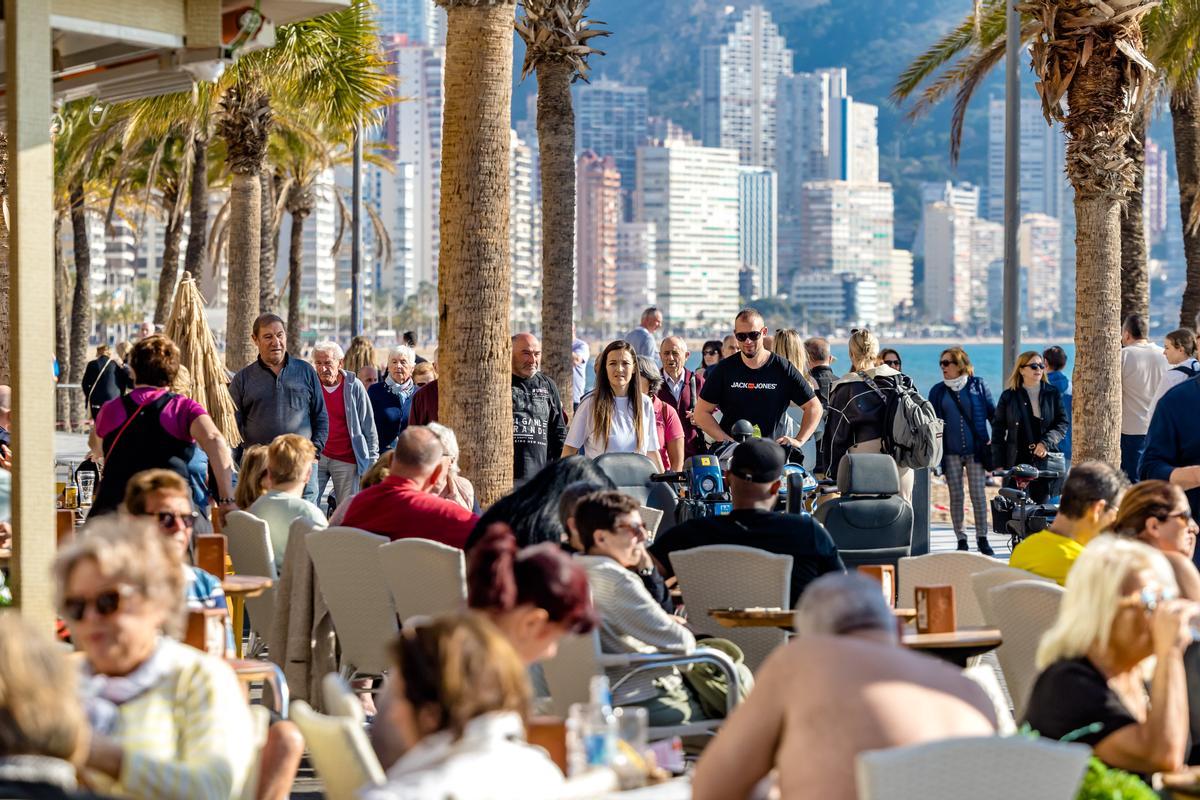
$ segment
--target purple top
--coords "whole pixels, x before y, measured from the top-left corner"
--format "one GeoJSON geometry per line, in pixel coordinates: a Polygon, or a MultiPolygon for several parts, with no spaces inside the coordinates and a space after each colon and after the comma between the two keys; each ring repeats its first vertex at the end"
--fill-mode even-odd
{"type": "MultiPolygon", "coordinates": [[[[165,431],[180,441],[191,442],[190,426],[198,417],[207,415],[207,411],[199,403],[185,396],[177,395],[168,401],[160,417],[160,423],[165,431]]],[[[96,435],[102,439],[110,433],[120,428],[128,420],[121,397],[106,402],[98,412],[95,425],[96,435]]],[[[142,386],[134,389],[128,396],[138,405],[152,402],[168,390],[166,388],[142,386]]]]}

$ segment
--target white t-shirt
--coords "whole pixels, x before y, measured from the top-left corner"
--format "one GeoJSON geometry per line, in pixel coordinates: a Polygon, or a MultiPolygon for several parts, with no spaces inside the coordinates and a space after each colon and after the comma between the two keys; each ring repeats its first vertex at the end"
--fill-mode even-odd
{"type": "Polygon", "coordinates": [[[1151,418],[1158,403],[1169,390],[1185,382],[1189,377],[1186,373],[1178,371],[1179,367],[1188,368],[1200,374],[1200,361],[1194,358],[1190,358],[1173,367],[1168,366],[1167,370],[1160,381],[1159,386],[1151,405],[1151,418]]]}
{"type": "Polygon", "coordinates": [[[1169,366],[1161,348],[1147,340],[1122,347],[1121,354],[1122,386],[1123,392],[1121,434],[1126,435],[1145,435],[1148,429],[1154,401],[1160,383],[1169,366]]]}
{"type": "Polygon", "coordinates": [[[614,408],[606,449],[601,439],[592,428],[592,407],[595,397],[594,393],[583,399],[572,420],[565,444],[582,451],[589,457],[594,458],[604,453],[630,452],[643,454],[660,449],[651,399],[642,395],[642,447],[638,447],[629,398],[619,397],[614,399],[614,408]]]}

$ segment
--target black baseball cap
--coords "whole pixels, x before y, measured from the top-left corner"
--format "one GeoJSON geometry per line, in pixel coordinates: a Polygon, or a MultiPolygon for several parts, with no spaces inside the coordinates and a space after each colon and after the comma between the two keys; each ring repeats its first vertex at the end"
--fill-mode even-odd
{"type": "Polygon", "coordinates": [[[786,461],[784,449],[775,442],[765,439],[751,439],[738,445],[734,450],[729,469],[730,474],[749,482],[763,484],[771,483],[780,478],[786,461]]]}

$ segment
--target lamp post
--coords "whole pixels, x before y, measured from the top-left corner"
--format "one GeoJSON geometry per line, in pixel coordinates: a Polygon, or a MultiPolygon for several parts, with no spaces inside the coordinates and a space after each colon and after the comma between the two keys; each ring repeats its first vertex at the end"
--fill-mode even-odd
{"type": "Polygon", "coordinates": [[[1007,11],[1005,146],[1004,201],[1003,324],[1003,375],[1010,374],[1018,356],[1020,333],[1019,327],[1020,273],[1018,242],[1020,219],[1020,81],[1018,68],[1021,55],[1021,19],[1014,0],[1009,0],[1007,11]]]}

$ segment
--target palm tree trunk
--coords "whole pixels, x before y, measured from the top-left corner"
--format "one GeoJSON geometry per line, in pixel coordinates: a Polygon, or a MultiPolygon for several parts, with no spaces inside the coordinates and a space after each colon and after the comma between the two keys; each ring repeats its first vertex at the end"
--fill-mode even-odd
{"type": "Polygon", "coordinates": [[[9,361],[10,348],[9,343],[10,332],[9,317],[9,283],[10,279],[9,262],[8,199],[7,173],[8,169],[8,149],[7,134],[0,131],[0,207],[0,272],[0,384],[11,384],[9,361]]]}
{"type": "MultiPolygon", "coordinates": [[[[179,252],[183,229],[183,216],[181,214],[173,218],[169,218],[164,233],[164,243],[161,270],[158,283],[154,320],[155,325],[165,325],[171,309],[175,288],[179,275],[179,252]]],[[[174,206],[173,202],[168,205],[169,209],[174,206]]]]}
{"type": "MultiPolygon", "coordinates": [[[[543,358],[543,371],[556,383],[561,398],[570,398],[572,391],[572,331],[574,300],[575,215],[576,203],[575,126],[570,89],[574,67],[563,59],[543,59],[537,64],[537,121],[542,201],[542,295],[541,306],[543,358]]],[[[570,407],[569,400],[564,400],[564,407],[570,407]]]]}
{"type": "Polygon", "coordinates": [[[1126,141],[1125,154],[1135,165],[1134,187],[1130,192],[1121,213],[1121,318],[1125,319],[1134,313],[1149,320],[1149,284],[1147,244],[1145,234],[1144,205],[1145,141],[1148,124],[1148,110],[1143,110],[1134,119],[1134,134],[1126,141]]]}
{"type": "Polygon", "coordinates": [[[1180,194],[1180,210],[1183,226],[1184,251],[1186,262],[1186,285],[1181,303],[1180,326],[1194,330],[1200,330],[1200,232],[1190,226],[1195,204],[1200,197],[1200,119],[1196,116],[1200,106],[1200,88],[1195,81],[1186,85],[1177,86],[1171,93],[1170,104],[1175,145],[1175,155],[1180,194]]]}
{"type": "Polygon", "coordinates": [[[230,194],[230,217],[228,237],[228,296],[226,338],[226,367],[236,371],[255,359],[256,353],[250,337],[253,321],[258,314],[261,246],[260,237],[260,185],[258,173],[233,173],[230,194]]]}
{"type": "Polygon", "coordinates": [[[186,273],[198,282],[203,268],[206,245],[208,218],[207,147],[208,141],[207,137],[196,136],[194,141],[193,164],[190,185],[190,205],[189,210],[190,228],[185,255],[184,269],[186,273]]]}
{"type": "MultiPolygon", "coordinates": [[[[83,189],[81,183],[75,183],[70,190],[70,211],[73,233],[73,249],[75,264],[75,281],[71,309],[69,383],[80,384],[86,366],[92,314],[90,245],[89,241],[83,189]]],[[[83,394],[77,390],[72,389],[70,427],[73,431],[80,426],[86,417],[83,394]]]]}
{"type": "Polygon", "coordinates": [[[263,169],[259,175],[261,196],[260,209],[260,273],[259,296],[259,313],[266,313],[274,311],[277,303],[275,280],[276,253],[274,231],[274,209],[276,201],[274,180],[269,170],[263,169]]]}
{"type": "Polygon", "coordinates": [[[308,210],[299,209],[291,213],[292,220],[289,243],[289,251],[288,290],[289,294],[287,324],[289,335],[287,339],[289,353],[298,357],[302,350],[301,331],[303,327],[301,317],[301,291],[303,260],[303,232],[305,220],[308,215],[308,210]]]}
{"type": "MultiPolygon", "coordinates": [[[[56,212],[54,220],[54,241],[53,245],[55,276],[55,357],[60,367],[60,380],[66,382],[63,377],[68,374],[70,359],[70,326],[69,303],[70,279],[65,262],[61,238],[62,214],[56,212]]],[[[56,421],[65,426],[70,419],[70,399],[66,392],[56,390],[56,421]]]]}
{"type": "Polygon", "coordinates": [[[439,361],[439,419],[453,429],[472,433],[460,442],[462,471],[474,483],[481,505],[488,506],[512,487],[512,462],[511,351],[509,333],[510,289],[510,208],[509,153],[515,8],[512,0],[438,0],[449,11],[444,87],[438,307],[440,338],[439,361]]]}

